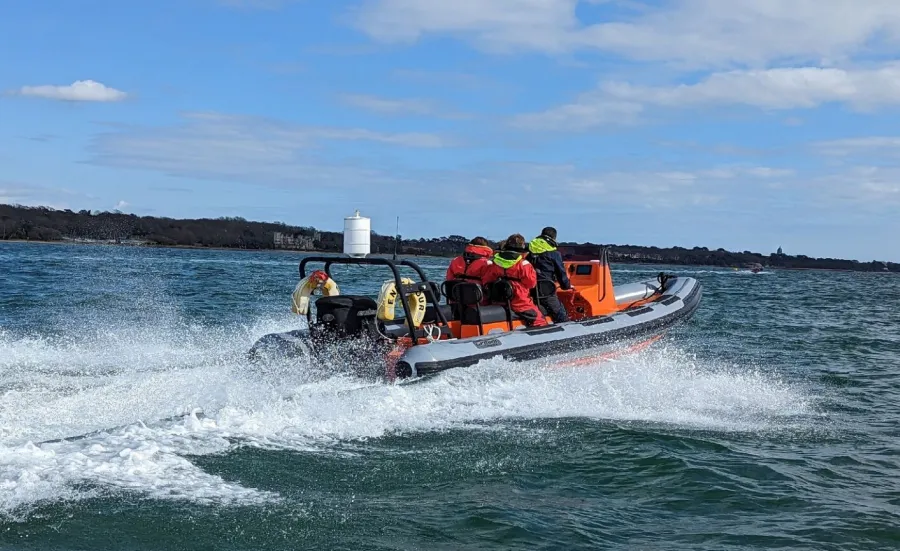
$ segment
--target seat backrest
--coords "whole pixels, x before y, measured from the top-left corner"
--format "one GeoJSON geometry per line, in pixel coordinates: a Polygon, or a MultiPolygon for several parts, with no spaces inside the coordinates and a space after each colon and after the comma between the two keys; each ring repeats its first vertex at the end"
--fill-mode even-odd
{"type": "Polygon", "coordinates": [[[482,301],[484,296],[481,286],[478,284],[465,281],[457,281],[447,289],[450,291],[450,297],[453,301],[465,306],[479,305],[482,301]]]}
{"type": "Polygon", "coordinates": [[[457,285],[465,282],[462,280],[452,279],[443,281],[440,286],[440,290],[444,297],[447,297],[448,300],[455,300],[453,297],[453,288],[457,285]]]}
{"type": "Polygon", "coordinates": [[[505,303],[512,299],[515,295],[513,287],[511,282],[505,279],[498,279],[492,283],[490,290],[490,296],[491,302],[505,303]]]}
{"type": "Polygon", "coordinates": [[[323,296],[316,301],[316,317],[315,326],[332,334],[353,336],[358,335],[370,328],[376,319],[377,311],[377,304],[371,297],[350,295],[340,295],[336,296],[323,296]]]}
{"type": "Polygon", "coordinates": [[[550,280],[544,279],[538,279],[537,284],[535,288],[535,293],[538,298],[544,297],[551,296],[556,293],[556,286],[554,282],[550,280]]]}

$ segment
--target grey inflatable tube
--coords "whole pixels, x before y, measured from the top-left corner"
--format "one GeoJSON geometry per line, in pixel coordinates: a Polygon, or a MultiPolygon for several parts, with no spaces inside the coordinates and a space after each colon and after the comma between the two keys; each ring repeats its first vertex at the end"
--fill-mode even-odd
{"type": "MultiPolygon", "coordinates": [[[[607,347],[630,341],[650,338],[691,317],[699,305],[702,293],[701,284],[693,278],[674,277],[666,282],[666,289],[660,299],[644,306],[625,310],[609,315],[539,327],[526,328],[464,339],[443,340],[409,348],[399,359],[396,370],[398,377],[418,377],[454,368],[471,366],[482,360],[498,357],[519,361],[568,354],[584,350],[607,347]]],[[[617,303],[630,302],[651,296],[659,289],[659,283],[655,280],[614,286],[617,303]]]]}

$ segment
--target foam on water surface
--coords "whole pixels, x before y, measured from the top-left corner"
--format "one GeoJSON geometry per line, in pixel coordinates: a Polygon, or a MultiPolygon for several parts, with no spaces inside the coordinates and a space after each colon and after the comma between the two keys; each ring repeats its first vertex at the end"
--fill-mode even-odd
{"type": "Polygon", "coordinates": [[[383,436],[454,429],[503,430],[503,421],[575,417],[602,420],[655,422],[672,426],[723,431],[755,431],[788,426],[796,416],[810,415],[813,408],[805,391],[761,372],[701,362],[682,350],[659,345],[636,355],[596,365],[551,370],[539,362],[517,364],[495,359],[412,384],[375,383],[344,375],[329,376],[307,366],[285,366],[263,373],[253,372],[242,355],[260,335],[285,328],[283,319],[259,321],[243,328],[206,328],[181,325],[102,330],[78,337],[17,337],[0,332],[0,512],[8,516],[41,502],[77,499],[105,492],[132,491],[149,498],[224,504],[251,504],[278,500],[278,494],[245,487],[205,472],[185,457],[227,453],[238,446],[334,453],[334,444],[383,436]]]}

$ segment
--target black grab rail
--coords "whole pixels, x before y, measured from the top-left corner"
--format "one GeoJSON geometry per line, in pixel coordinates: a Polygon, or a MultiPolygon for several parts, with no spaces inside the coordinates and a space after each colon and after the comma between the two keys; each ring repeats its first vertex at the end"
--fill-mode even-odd
{"type": "MultiPolygon", "coordinates": [[[[431,302],[438,320],[449,329],[449,323],[441,310],[437,298],[434,293],[434,284],[430,282],[421,268],[413,262],[405,259],[397,261],[377,257],[369,258],[338,257],[328,256],[306,256],[299,263],[299,274],[301,279],[306,278],[306,265],[311,262],[324,262],[324,272],[331,278],[331,265],[335,264],[348,265],[376,265],[389,267],[394,275],[395,285],[398,292],[405,315],[406,323],[409,330],[413,345],[418,344],[418,335],[412,319],[411,312],[408,301],[408,296],[417,292],[424,292],[427,303],[431,302]],[[420,282],[412,285],[404,285],[397,264],[412,268],[420,278],[420,282]]],[[[307,310],[308,322],[312,311],[307,310]]]]}

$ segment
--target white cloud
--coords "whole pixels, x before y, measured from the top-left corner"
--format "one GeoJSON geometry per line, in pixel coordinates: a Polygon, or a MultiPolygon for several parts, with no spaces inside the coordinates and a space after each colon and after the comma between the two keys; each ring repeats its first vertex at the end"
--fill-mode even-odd
{"type": "Polygon", "coordinates": [[[287,123],[256,117],[229,115],[217,113],[191,113],[185,115],[186,123],[178,126],[157,128],[125,128],[120,131],[98,135],[92,143],[93,163],[111,166],[148,169],[180,176],[230,180],[248,183],[273,183],[278,185],[307,182],[326,187],[332,182],[361,184],[385,178],[379,171],[361,168],[355,164],[323,160],[322,150],[329,141],[365,141],[401,147],[422,148],[435,148],[447,146],[452,143],[440,135],[421,133],[385,133],[355,128],[313,127],[287,123]]]}
{"type": "Polygon", "coordinates": [[[844,156],[886,153],[891,154],[895,156],[900,155],[900,137],[884,136],[872,136],[870,137],[851,138],[818,142],[813,144],[813,148],[819,152],[828,155],[846,157],[844,156]]]}
{"type": "Polygon", "coordinates": [[[889,181],[866,181],[861,184],[862,189],[870,193],[879,195],[880,196],[888,196],[895,200],[900,200],[900,181],[898,181],[896,175],[889,181]]]}
{"type": "Polygon", "coordinates": [[[668,216],[680,209],[708,217],[730,211],[756,215],[810,207],[824,217],[824,212],[840,213],[844,220],[862,212],[877,211],[900,200],[895,192],[895,173],[863,171],[855,168],[826,176],[810,170],[798,173],[788,168],[749,163],[694,166],[659,163],[612,169],[582,167],[575,164],[515,163],[468,164],[440,170],[418,170],[401,161],[390,166],[383,155],[346,158],[345,149],[328,149],[327,140],[363,140],[403,146],[444,143],[438,135],[423,141],[408,134],[388,134],[369,130],[310,127],[257,118],[208,113],[188,115],[183,125],[151,128],[124,127],[97,137],[91,145],[93,164],[147,170],[178,176],[294,190],[304,193],[310,205],[332,200],[338,195],[380,204],[386,189],[445,190],[442,204],[425,207],[437,214],[457,203],[468,202],[470,210],[482,208],[472,204],[473,196],[486,207],[501,202],[508,213],[537,208],[536,216],[561,215],[570,207],[583,213],[608,208],[635,212],[648,210],[668,216]],[[576,201],[563,204],[546,203],[539,195],[551,187],[576,201]],[[854,209],[846,210],[847,197],[853,197],[854,209]]]}
{"type": "Polygon", "coordinates": [[[131,205],[129,203],[123,200],[120,200],[114,207],[115,210],[121,210],[131,205]]]}
{"type": "Polygon", "coordinates": [[[491,202],[502,200],[512,209],[534,205],[535,197],[527,190],[564,189],[588,204],[627,205],[638,208],[671,209],[733,198],[735,193],[758,192],[763,181],[789,176],[791,171],[755,165],[724,165],[695,170],[673,169],[608,170],[588,169],[569,164],[511,163],[473,165],[441,170],[417,170],[403,164],[387,166],[383,157],[341,158],[344,154],[325,148],[325,140],[366,140],[405,146],[429,146],[444,140],[436,136],[423,141],[419,136],[385,134],[361,129],[312,128],[256,118],[209,113],[188,115],[185,125],[159,128],[126,128],[97,136],[91,146],[93,163],[108,166],[149,170],[179,176],[275,187],[351,190],[355,194],[375,193],[386,186],[393,187],[454,190],[444,198],[452,202],[455,193],[462,201],[476,190],[478,198],[491,202]],[[518,191],[510,199],[511,185],[518,191]]]}
{"type": "Polygon", "coordinates": [[[0,180],[0,204],[16,204],[38,206],[44,206],[60,210],[71,208],[69,202],[75,200],[83,201],[92,199],[89,195],[63,188],[30,183],[0,180]]]}
{"type": "MultiPolygon", "coordinates": [[[[579,131],[597,127],[636,124],[650,117],[649,110],[741,106],[770,110],[812,109],[835,102],[863,112],[900,104],[900,62],[873,66],[859,61],[893,57],[900,45],[900,2],[893,0],[671,0],[662,3],[638,4],[621,0],[465,0],[450,2],[439,0],[368,0],[354,12],[353,24],[378,41],[408,43],[432,36],[449,36],[468,41],[483,49],[496,52],[534,51],[557,54],[591,50],[621,54],[627,59],[669,63],[649,77],[658,79],[653,85],[608,79],[568,103],[539,112],[521,114],[511,119],[512,127],[579,131]],[[657,82],[672,69],[715,69],[693,81],[666,85],[657,82]],[[605,4],[594,10],[579,10],[583,3],[605,4]]],[[[381,103],[367,97],[367,108],[384,112],[426,112],[425,103],[381,103]]],[[[789,117],[784,124],[798,125],[797,117],[789,117]]]]}
{"type": "Polygon", "coordinates": [[[729,165],[721,165],[714,168],[691,171],[678,171],[658,172],[654,173],[660,177],[672,180],[728,180],[749,177],[763,179],[779,178],[794,175],[795,171],[791,169],[786,169],[763,166],[729,165]]]}
{"type": "Polygon", "coordinates": [[[573,102],[541,112],[519,115],[511,121],[517,126],[579,130],[604,125],[635,122],[637,115],[646,111],[648,107],[673,108],[740,105],[770,110],[810,109],[829,103],[844,103],[858,110],[869,110],[888,105],[900,105],[900,64],[889,64],[882,67],[870,69],[847,69],[811,67],[732,71],[713,74],[696,83],[667,86],[639,86],[621,82],[604,82],[594,91],[582,94],[573,102]]]}
{"type": "Polygon", "coordinates": [[[623,125],[636,123],[644,110],[644,106],[636,102],[616,99],[609,97],[598,97],[593,93],[583,95],[574,102],[537,113],[528,113],[515,116],[511,120],[511,124],[516,127],[542,130],[551,129],[578,131],[601,126],[623,125]]]}
{"type": "Polygon", "coordinates": [[[372,0],[356,13],[355,24],[374,38],[389,42],[410,42],[430,33],[445,33],[471,36],[483,46],[494,49],[523,48],[551,51],[563,51],[570,46],[565,33],[578,27],[574,14],[575,0],[459,0],[452,2],[437,0],[372,0]]]}
{"type": "Polygon", "coordinates": [[[810,185],[819,190],[824,199],[836,202],[851,212],[888,212],[894,219],[898,208],[900,208],[900,168],[860,165],[838,173],[825,175],[811,180],[810,185]]]}
{"type": "Polygon", "coordinates": [[[559,183],[560,187],[572,191],[581,203],[613,203],[664,210],[683,207],[694,203],[695,198],[700,195],[707,195],[708,190],[698,180],[698,176],[690,173],[669,173],[634,171],[618,171],[610,172],[578,175],[559,183]]]}
{"type": "Polygon", "coordinates": [[[445,90],[449,87],[458,88],[481,89],[503,87],[503,85],[484,76],[473,73],[458,71],[446,71],[422,69],[396,69],[391,72],[393,77],[404,80],[439,88],[445,90]]]}
{"type": "MultiPolygon", "coordinates": [[[[454,2],[439,0],[369,0],[355,15],[355,24],[375,39],[388,42],[412,42],[430,34],[455,36],[470,40],[480,48],[497,51],[531,50],[553,53],[592,49],[617,53],[633,59],[667,61],[696,66],[723,66],[731,64],[760,67],[774,61],[822,63],[841,60],[876,46],[890,49],[900,38],[900,4],[894,0],[673,0],[661,6],[641,5],[630,14],[623,9],[609,11],[604,22],[594,23],[580,21],[576,15],[577,0],[461,0],[454,2]]],[[[628,9],[627,2],[611,2],[616,7],[628,9]]]]}
{"type": "MultiPolygon", "coordinates": [[[[6,184],[7,185],[0,185],[0,204],[14,204],[28,198],[33,194],[33,190],[22,186],[6,184]]],[[[4,184],[1,181],[0,184],[4,184]]]]}
{"type": "Polygon", "coordinates": [[[769,109],[813,108],[828,102],[843,102],[862,109],[885,105],[900,105],[900,65],[892,64],[880,68],[851,70],[832,68],[807,67],[715,73],[696,84],[683,84],[671,87],[648,87],[634,86],[624,83],[608,83],[601,86],[601,96],[630,100],[641,103],[673,107],[717,104],[722,105],[738,104],[769,109]]]}
{"type": "Polygon", "coordinates": [[[406,147],[425,148],[438,148],[452,146],[453,142],[446,138],[436,134],[416,132],[396,133],[385,133],[363,129],[325,128],[312,128],[307,131],[310,138],[316,138],[336,140],[357,140],[370,141],[406,147]]]}
{"type": "Polygon", "coordinates": [[[542,194],[549,188],[557,190],[560,197],[574,199],[566,203],[571,209],[628,208],[661,212],[714,204],[728,204],[742,208],[745,197],[753,197],[764,202],[768,199],[762,187],[767,183],[784,177],[787,184],[796,183],[791,170],[752,165],[718,166],[693,170],[650,170],[641,168],[617,170],[590,169],[571,164],[521,163],[497,163],[477,166],[450,172],[442,178],[427,176],[428,180],[440,183],[445,189],[458,189],[471,194],[472,185],[477,186],[479,199],[486,200],[488,205],[503,203],[507,210],[559,210],[556,205],[536,200],[535,193],[542,194]]]}
{"type": "Polygon", "coordinates": [[[340,98],[343,103],[367,111],[384,115],[405,116],[428,116],[446,119],[469,119],[471,115],[459,112],[453,109],[441,106],[436,102],[429,100],[415,98],[393,99],[385,98],[372,95],[356,94],[344,94],[340,98]]]}
{"type": "MultiPolygon", "coordinates": [[[[643,163],[611,169],[570,164],[520,163],[463,164],[442,170],[414,169],[402,162],[388,167],[384,157],[339,158],[320,148],[322,137],[316,130],[251,118],[209,114],[192,116],[184,126],[161,128],[128,128],[98,137],[92,145],[95,164],[160,172],[176,176],[245,184],[239,194],[254,194],[253,185],[287,190],[304,209],[327,211],[337,201],[363,202],[378,210],[393,201],[387,189],[421,190],[426,194],[441,190],[441,200],[415,207],[409,216],[440,219],[450,208],[465,208],[469,216],[508,220],[511,228],[521,227],[521,212],[553,220],[575,220],[602,212],[621,217],[649,211],[662,224],[673,226],[672,242],[708,245],[708,228],[731,224],[729,231],[757,235],[747,224],[761,217],[783,222],[793,228],[818,224],[851,226],[861,220],[892,220],[900,203],[897,172],[859,168],[826,174],[811,169],[796,173],[790,169],[748,163],[705,166],[687,166],[656,161],[651,168],[643,163]],[[557,190],[560,201],[546,201],[546,189],[557,190]]],[[[439,222],[442,233],[459,231],[439,222]]],[[[647,234],[648,244],[659,237],[647,234]]]]}
{"type": "Polygon", "coordinates": [[[313,147],[320,140],[364,140],[406,147],[436,148],[452,145],[450,140],[440,135],[420,132],[386,133],[357,128],[323,127],[307,126],[258,117],[222,114],[223,113],[188,113],[183,116],[189,124],[176,128],[170,135],[181,140],[199,137],[220,138],[223,145],[227,143],[245,152],[250,152],[264,156],[281,156],[287,151],[313,147]]]}
{"type": "Polygon", "coordinates": [[[349,105],[373,112],[388,114],[430,114],[435,112],[436,108],[432,102],[420,99],[388,99],[370,95],[352,94],[344,94],[341,98],[343,102],[349,105]]]}
{"type": "Polygon", "coordinates": [[[791,169],[783,169],[767,167],[754,167],[746,169],[746,173],[750,175],[762,178],[774,178],[791,176],[795,174],[795,171],[791,169]]]}
{"type": "Polygon", "coordinates": [[[114,102],[123,100],[127,97],[126,93],[92,80],[76,81],[68,86],[43,85],[39,86],[23,86],[16,93],[23,96],[30,96],[56,100],[69,101],[100,102],[114,102]]]}

